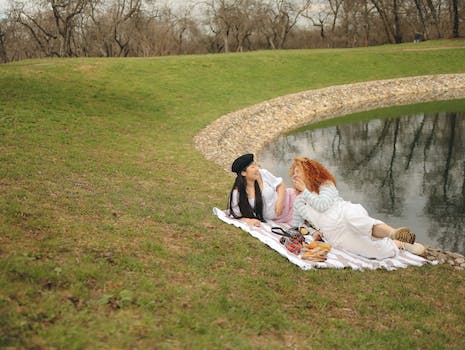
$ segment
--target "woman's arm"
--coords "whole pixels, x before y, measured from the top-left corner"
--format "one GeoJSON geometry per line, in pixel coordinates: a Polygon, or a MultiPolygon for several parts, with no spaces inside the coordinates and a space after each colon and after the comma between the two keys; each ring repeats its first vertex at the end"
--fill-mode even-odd
{"type": "Polygon", "coordinates": [[[284,184],[282,183],[278,185],[276,190],[278,194],[277,200],[275,206],[275,212],[277,217],[281,215],[283,210],[285,197],[286,189],[284,184]]]}
{"type": "Polygon", "coordinates": [[[233,216],[232,213],[233,211],[235,215],[237,218],[238,216],[240,221],[244,222],[250,226],[259,226],[261,225],[260,220],[253,218],[247,218],[243,217],[238,204],[239,199],[239,195],[237,190],[232,191],[232,197],[230,211],[230,215],[233,216]]]}
{"type": "Polygon", "coordinates": [[[250,226],[257,226],[257,227],[261,226],[261,224],[260,220],[252,218],[243,218],[245,217],[238,219],[243,222],[244,222],[250,226]]]}
{"type": "Polygon", "coordinates": [[[308,204],[319,212],[323,212],[330,208],[335,202],[339,198],[339,194],[337,188],[333,185],[324,185],[320,187],[320,192],[319,194],[310,191],[306,188],[301,194],[305,200],[308,204]]]}
{"type": "Polygon", "coordinates": [[[292,225],[294,227],[299,227],[304,226],[309,232],[312,236],[314,240],[322,240],[322,234],[311,226],[311,222],[310,218],[305,215],[305,206],[306,208],[305,198],[299,195],[295,201],[293,206],[292,225]]]}
{"type": "Polygon", "coordinates": [[[231,192],[230,205],[229,211],[231,216],[240,217],[242,216],[238,203],[239,201],[239,195],[237,190],[236,189],[231,192]]]}
{"type": "Polygon", "coordinates": [[[333,183],[326,183],[320,186],[319,190],[319,194],[311,191],[307,189],[304,181],[298,177],[294,177],[293,182],[295,189],[302,193],[299,195],[304,198],[306,203],[318,211],[323,212],[330,208],[339,197],[338,191],[336,187],[333,183]]]}

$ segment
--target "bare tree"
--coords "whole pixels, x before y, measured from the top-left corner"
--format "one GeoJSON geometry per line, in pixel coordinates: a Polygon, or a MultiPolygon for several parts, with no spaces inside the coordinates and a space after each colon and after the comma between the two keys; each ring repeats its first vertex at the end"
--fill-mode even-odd
{"type": "Polygon", "coordinates": [[[134,28],[137,24],[137,21],[141,14],[141,0],[114,0],[104,8],[101,3],[93,3],[92,9],[90,15],[95,26],[95,32],[100,41],[99,45],[105,56],[128,56],[130,49],[130,44],[131,38],[134,34],[134,28]]]}
{"type": "MultiPolygon", "coordinates": [[[[316,11],[312,11],[311,7],[309,7],[302,13],[302,17],[310,20],[313,26],[319,28],[319,32],[320,38],[323,42],[326,38],[325,29],[325,25],[330,16],[332,17],[331,20],[332,23],[331,28],[331,33],[333,33],[336,25],[337,17],[339,7],[338,5],[334,13],[332,5],[333,0],[329,0],[329,5],[331,12],[328,11],[327,7],[323,7],[316,11]]],[[[342,2],[344,0],[334,0],[338,3],[342,2]]]]}
{"type": "Polygon", "coordinates": [[[341,9],[341,5],[343,4],[344,0],[328,0],[329,6],[332,16],[331,32],[335,33],[334,32],[335,30],[338,17],[339,14],[341,9]]]}
{"type": "Polygon", "coordinates": [[[369,0],[362,0],[362,16],[361,21],[363,26],[364,38],[364,46],[368,46],[370,42],[370,35],[372,26],[371,19],[374,8],[373,6],[369,6],[369,0]]]}
{"type": "Polygon", "coordinates": [[[130,22],[135,19],[137,22],[137,14],[139,14],[141,9],[141,0],[116,0],[111,10],[112,18],[112,37],[114,41],[118,46],[119,51],[117,56],[127,56],[129,52],[129,44],[131,37],[131,24],[136,25],[138,24],[130,22]]]}
{"type": "Polygon", "coordinates": [[[316,3],[316,11],[312,8],[305,12],[302,16],[310,20],[313,26],[320,28],[320,40],[328,42],[328,46],[335,47],[342,46],[347,47],[363,45],[367,47],[370,42],[370,36],[375,37],[376,33],[371,32],[373,27],[374,29],[377,18],[373,15],[374,9],[369,0],[325,0],[316,3]],[[324,30],[325,26],[329,30],[324,30]]]}
{"type": "Polygon", "coordinates": [[[230,51],[230,37],[233,25],[233,19],[231,14],[236,6],[237,0],[230,1],[226,0],[211,0],[208,2],[206,2],[207,8],[207,16],[210,20],[209,26],[211,31],[213,32],[220,43],[219,44],[217,50],[226,52],[226,53],[230,51]]]}
{"type": "Polygon", "coordinates": [[[197,26],[194,20],[190,15],[194,9],[195,5],[188,5],[183,8],[181,13],[177,14],[173,12],[172,19],[174,39],[177,45],[177,53],[180,54],[188,52],[185,47],[189,41],[194,41],[194,36],[191,34],[196,33],[197,35],[201,34],[197,32],[197,26]]]}
{"type": "Polygon", "coordinates": [[[429,37],[429,30],[426,21],[425,8],[422,0],[413,0],[417,11],[418,16],[420,20],[421,25],[423,30],[423,34],[425,35],[425,39],[428,39],[429,37]]]}
{"type": "Polygon", "coordinates": [[[320,36],[321,40],[325,40],[325,31],[324,29],[325,23],[329,15],[328,14],[323,12],[319,12],[317,15],[318,18],[316,19],[315,20],[314,16],[308,16],[304,15],[304,17],[310,19],[313,25],[313,26],[318,27],[320,32],[320,36]]]}
{"type": "Polygon", "coordinates": [[[6,32],[3,28],[3,24],[1,19],[0,22],[0,57],[2,61],[2,63],[4,63],[8,62],[8,61],[5,42],[6,32]]]}
{"type": "Polygon", "coordinates": [[[349,47],[387,43],[399,43],[412,37],[412,33],[420,32],[427,38],[439,38],[448,32],[453,37],[459,37],[463,18],[464,4],[458,0],[233,0],[191,0],[176,8],[168,5],[161,7],[157,0],[14,0],[5,12],[7,17],[0,19],[0,62],[36,57],[105,56],[146,56],[214,52],[227,52],[269,49],[328,47],[349,47]],[[194,6],[199,16],[194,17],[194,6]]]}
{"type": "MultiPolygon", "coordinates": [[[[438,11],[432,0],[425,0],[426,2],[427,7],[429,10],[431,19],[436,30],[437,36],[439,39],[443,36],[441,31],[440,28],[440,23],[438,11]]],[[[435,1],[439,4],[436,6],[440,9],[442,4],[441,0],[437,1],[435,1]]]]}
{"type": "Polygon", "coordinates": [[[272,49],[280,49],[284,48],[289,32],[295,27],[300,17],[308,10],[311,5],[311,0],[291,1],[293,0],[277,0],[268,2],[267,3],[264,14],[266,23],[265,29],[266,29],[265,33],[268,43],[272,49]]]}
{"type": "Polygon", "coordinates": [[[458,38],[460,37],[459,30],[459,10],[458,3],[459,5],[459,0],[452,0],[452,14],[453,14],[452,36],[454,38],[458,38]]]}
{"type": "Polygon", "coordinates": [[[43,54],[47,56],[76,56],[76,48],[73,43],[76,27],[77,17],[81,15],[86,7],[92,0],[36,0],[28,2],[22,1],[16,1],[10,11],[10,15],[16,22],[21,24],[29,33],[34,42],[40,49],[43,54]]]}
{"type": "Polygon", "coordinates": [[[16,22],[23,26],[29,34],[32,41],[39,49],[42,54],[46,56],[59,56],[58,50],[55,49],[55,41],[57,40],[57,36],[53,31],[52,25],[53,20],[48,12],[40,9],[33,12],[27,8],[25,2],[17,1],[10,10],[10,17],[16,22]]]}
{"type": "Polygon", "coordinates": [[[76,26],[76,18],[83,13],[84,9],[88,6],[91,0],[49,0],[44,3],[48,3],[52,9],[57,31],[61,39],[61,43],[59,55],[70,57],[75,55],[75,50],[72,46],[72,40],[76,26]]]}
{"type": "Polygon", "coordinates": [[[259,1],[253,0],[211,0],[205,3],[206,7],[206,13],[209,18],[208,26],[215,37],[212,44],[217,52],[243,51],[245,44],[253,34],[258,32],[257,19],[256,19],[259,9],[259,1]]]}
{"type": "Polygon", "coordinates": [[[400,7],[399,0],[370,0],[375,7],[382,21],[388,38],[391,43],[402,43],[402,34],[400,24],[400,15],[399,11],[400,7]]]}

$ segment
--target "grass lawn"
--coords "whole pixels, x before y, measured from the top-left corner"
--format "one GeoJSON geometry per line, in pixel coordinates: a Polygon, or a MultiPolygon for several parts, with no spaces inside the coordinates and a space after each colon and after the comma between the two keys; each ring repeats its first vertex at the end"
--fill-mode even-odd
{"type": "Polygon", "coordinates": [[[303,271],[245,233],[221,222],[211,215],[212,206],[225,207],[233,178],[193,149],[193,136],[222,114],[285,94],[342,83],[427,74],[465,72],[465,43],[461,41],[440,41],[359,49],[275,51],[217,55],[111,59],[62,59],[30,60],[0,66],[0,348],[56,349],[179,349],[276,349],[288,347],[303,349],[413,349],[463,349],[465,345],[465,274],[445,266],[414,267],[393,272],[336,270],[303,271]]]}

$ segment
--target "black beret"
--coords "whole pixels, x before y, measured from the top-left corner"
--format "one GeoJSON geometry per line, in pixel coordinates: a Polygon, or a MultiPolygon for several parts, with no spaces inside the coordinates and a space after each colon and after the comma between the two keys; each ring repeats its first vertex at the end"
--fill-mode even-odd
{"type": "Polygon", "coordinates": [[[232,165],[232,171],[238,174],[239,174],[245,169],[253,162],[254,158],[253,154],[245,154],[235,159],[235,160],[232,165]]]}

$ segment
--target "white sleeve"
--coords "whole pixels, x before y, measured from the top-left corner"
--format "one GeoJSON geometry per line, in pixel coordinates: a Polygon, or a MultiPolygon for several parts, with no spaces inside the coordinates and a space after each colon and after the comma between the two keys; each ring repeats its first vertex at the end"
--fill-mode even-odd
{"type": "Polygon", "coordinates": [[[276,189],[282,182],[283,184],[283,180],[281,177],[277,177],[267,170],[265,169],[260,169],[260,173],[264,182],[269,183],[271,186],[272,187],[276,189]]]}
{"type": "Polygon", "coordinates": [[[232,210],[237,217],[242,217],[242,215],[238,204],[239,202],[239,195],[237,190],[234,190],[232,193],[232,198],[231,202],[230,215],[232,215],[231,212],[232,210]]]}
{"type": "Polygon", "coordinates": [[[319,212],[323,212],[330,208],[335,202],[339,198],[339,194],[337,188],[333,185],[324,185],[320,186],[320,190],[319,194],[312,192],[307,189],[301,194],[305,200],[308,204],[319,212]]]}
{"type": "Polygon", "coordinates": [[[310,234],[313,234],[316,230],[312,227],[306,224],[306,221],[310,223],[312,223],[311,222],[310,218],[305,215],[306,214],[305,207],[305,198],[300,195],[295,200],[293,208],[292,221],[291,225],[294,227],[299,227],[303,226],[304,227],[308,230],[310,234]]]}

